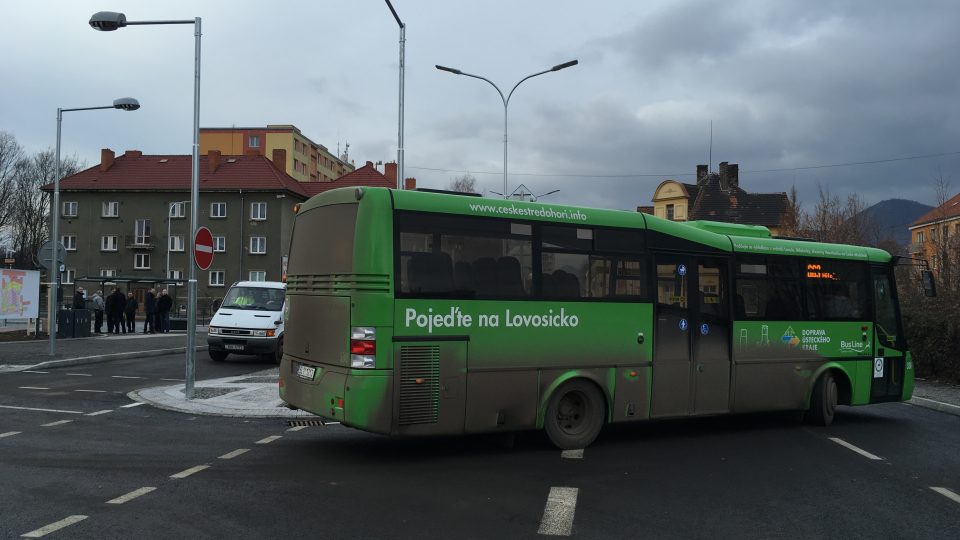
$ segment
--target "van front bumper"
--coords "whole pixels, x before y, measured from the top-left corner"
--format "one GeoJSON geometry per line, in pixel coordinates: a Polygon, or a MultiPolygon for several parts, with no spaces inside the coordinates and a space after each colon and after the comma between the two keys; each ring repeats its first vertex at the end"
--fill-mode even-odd
{"type": "Polygon", "coordinates": [[[261,354],[276,353],[278,342],[278,337],[264,338],[241,337],[223,336],[207,336],[207,342],[210,350],[222,351],[230,353],[245,354],[261,354]]]}

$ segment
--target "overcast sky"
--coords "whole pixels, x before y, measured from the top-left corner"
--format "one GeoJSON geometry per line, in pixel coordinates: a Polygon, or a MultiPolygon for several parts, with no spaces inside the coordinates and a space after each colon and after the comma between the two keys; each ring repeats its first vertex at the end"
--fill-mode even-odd
{"type": "MultiPolygon", "coordinates": [[[[895,196],[933,204],[935,176],[952,179],[952,192],[960,191],[960,1],[737,1],[393,0],[406,30],[405,162],[407,176],[416,176],[420,186],[441,188],[468,171],[485,191],[502,191],[503,104],[493,88],[482,81],[435,70],[436,63],[491,78],[506,93],[521,78],[574,58],[579,66],[527,80],[514,92],[509,111],[509,189],[521,183],[537,194],[560,189],[542,201],[625,209],[648,203],[656,186],[667,177],[693,183],[696,164],[708,162],[711,119],[713,123],[713,170],[721,160],[740,164],[742,188],[759,192],[786,191],[794,183],[808,205],[815,197],[818,182],[838,194],[861,193],[869,205],[895,196]],[[945,155],[881,163],[822,168],[811,167],[933,155],[945,155]]],[[[135,26],[108,33],[93,31],[86,22],[96,10],[123,11],[130,21],[203,17],[201,127],[296,125],[308,137],[334,151],[348,142],[354,162],[396,160],[398,107],[398,27],[383,0],[211,1],[18,1],[0,3],[2,64],[0,129],[12,133],[29,152],[55,145],[56,108],[108,105],[115,97],[135,96],[144,108],[132,114],[113,110],[65,113],[62,150],[95,165],[101,148],[137,149],[149,154],[191,153],[193,38],[192,26],[135,26]]]]}

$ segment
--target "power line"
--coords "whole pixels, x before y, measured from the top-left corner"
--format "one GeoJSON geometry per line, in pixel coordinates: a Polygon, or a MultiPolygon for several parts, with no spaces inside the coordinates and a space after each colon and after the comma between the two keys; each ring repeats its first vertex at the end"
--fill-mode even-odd
{"type": "MultiPolygon", "coordinates": [[[[864,161],[795,167],[754,170],[741,170],[740,173],[761,173],[784,172],[844,167],[877,164],[956,155],[960,154],[960,151],[948,152],[864,161]]],[[[512,173],[513,176],[544,177],[561,178],[565,177],[576,178],[609,178],[613,179],[620,178],[657,177],[659,178],[695,176],[695,173],[640,173],[603,175],[595,174],[560,174],[538,173],[512,173]]],[[[440,172],[470,174],[502,175],[503,171],[490,171],[458,170],[438,168],[407,166],[411,169],[440,172]]]]}

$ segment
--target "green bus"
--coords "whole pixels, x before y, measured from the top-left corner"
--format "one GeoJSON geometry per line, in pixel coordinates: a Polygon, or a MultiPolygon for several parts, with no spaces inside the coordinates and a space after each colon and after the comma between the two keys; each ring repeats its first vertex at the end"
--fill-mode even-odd
{"type": "Polygon", "coordinates": [[[364,431],[401,435],[446,434],[543,429],[558,448],[570,449],[587,447],[607,423],[765,411],[802,411],[815,424],[830,425],[838,405],[857,405],[910,399],[915,373],[902,331],[891,255],[880,249],[774,238],[767,228],[704,221],[680,223],[633,212],[489,199],[458,194],[360,187],[331,190],[305,201],[296,216],[288,261],[286,331],[279,383],[281,398],[290,406],[364,431]]]}

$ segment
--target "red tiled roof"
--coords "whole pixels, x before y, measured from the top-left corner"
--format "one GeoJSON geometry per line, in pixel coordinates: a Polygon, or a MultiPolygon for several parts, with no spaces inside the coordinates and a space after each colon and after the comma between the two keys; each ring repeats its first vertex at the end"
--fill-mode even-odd
{"type": "Polygon", "coordinates": [[[775,227],[779,226],[789,209],[789,200],[786,193],[749,193],[735,185],[724,190],[719,175],[711,174],[698,186],[699,192],[689,212],[691,220],[707,220],[775,227]]]}
{"type": "Polygon", "coordinates": [[[910,224],[910,226],[917,226],[953,218],[960,216],[960,193],[958,193],[943,204],[931,210],[910,224]]]}
{"type": "Polygon", "coordinates": [[[342,187],[351,187],[360,186],[379,187],[396,188],[395,184],[389,180],[372,165],[366,165],[331,182],[315,182],[301,183],[301,186],[308,195],[312,196],[330,190],[342,187]]]}
{"type": "MultiPolygon", "coordinates": [[[[62,191],[88,191],[92,190],[127,191],[189,191],[191,187],[191,155],[119,155],[105,172],[101,172],[99,164],[63,179],[59,184],[62,191]]],[[[220,156],[220,164],[212,174],[209,170],[209,155],[201,155],[199,165],[200,191],[231,191],[241,189],[255,191],[286,191],[305,198],[310,196],[302,184],[276,167],[269,159],[262,155],[220,156]]],[[[49,191],[53,189],[53,184],[46,184],[42,189],[49,191]]]]}

